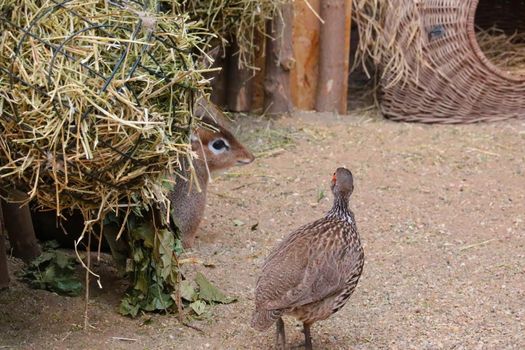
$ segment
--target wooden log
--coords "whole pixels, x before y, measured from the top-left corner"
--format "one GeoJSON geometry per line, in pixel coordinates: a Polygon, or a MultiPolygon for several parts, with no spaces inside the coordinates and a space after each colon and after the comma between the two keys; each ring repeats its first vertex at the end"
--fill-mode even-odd
{"type": "Polygon", "coordinates": [[[7,260],[6,248],[5,241],[5,237],[4,222],[3,218],[1,204],[0,207],[0,290],[9,287],[9,278],[7,260]]]}
{"type": "Polygon", "coordinates": [[[322,112],[333,112],[346,113],[345,109],[341,108],[341,100],[346,97],[347,92],[345,88],[348,76],[347,75],[348,57],[346,37],[347,37],[346,29],[347,25],[346,20],[347,5],[348,1],[344,0],[324,0],[321,5],[320,16],[324,19],[325,23],[321,26],[320,34],[319,57],[319,75],[316,98],[316,110],[322,112]]]}
{"type": "Polygon", "coordinates": [[[252,70],[245,68],[240,68],[239,63],[238,47],[236,41],[232,39],[231,51],[231,55],[229,59],[227,77],[228,75],[227,90],[227,102],[229,110],[235,112],[249,112],[251,109],[252,93],[253,89],[252,82],[253,74],[252,70]]]}
{"type": "Polygon", "coordinates": [[[25,262],[29,262],[40,255],[41,251],[36,238],[32,222],[30,210],[28,205],[20,207],[20,204],[3,202],[2,203],[3,212],[5,220],[5,227],[9,237],[10,243],[14,256],[21,259],[25,262]]]}
{"type": "Polygon", "coordinates": [[[265,111],[269,114],[279,114],[292,112],[293,108],[290,87],[290,71],[294,64],[292,40],[293,8],[293,3],[285,3],[282,8],[281,15],[276,16],[273,20],[267,23],[267,32],[269,35],[266,46],[266,67],[264,89],[265,87],[265,111]]]}

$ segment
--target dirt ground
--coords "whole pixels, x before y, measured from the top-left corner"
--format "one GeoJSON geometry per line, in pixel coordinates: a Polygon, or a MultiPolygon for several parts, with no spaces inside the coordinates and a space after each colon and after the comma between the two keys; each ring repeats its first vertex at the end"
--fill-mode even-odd
{"type": "MultiPolygon", "coordinates": [[[[173,315],[145,315],[133,320],[120,316],[115,312],[126,281],[117,279],[113,267],[104,261],[97,268],[102,274],[102,291],[93,284],[90,305],[92,329],[83,331],[83,298],[61,297],[49,292],[29,289],[13,277],[12,288],[0,293],[0,349],[268,349],[273,347],[274,329],[260,334],[249,327],[253,303],[253,289],[261,262],[272,247],[293,229],[320,216],[331,207],[331,195],[328,188],[333,169],[344,164],[353,171],[356,187],[351,203],[365,248],[365,269],[356,291],[344,308],[330,319],[315,324],[312,329],[314,348],[323,349],[525,349],[525,122],[517,120],[494,124],[451,126],[408,124],[389,122],[365,111],[348,116],[307,113],[277,120],[243,119],[242,137],[260,157],[251,165],[234,169],[216,178],[211,185],[206,217],[202,225],[195,249],[186,254],[204,263],[183,266],[190,274],[199,270],[228,294],[239,298],[235,304],[215,306],[202,320],[191,321],[200,331],[182,326],[173,315]]],[[[292,319],[286,319],[288,345],[296,348],[302,341],[301,327],[292,319]]],[[[20,268],[20,262],[10,260],[11,272],[20,268]]]]}

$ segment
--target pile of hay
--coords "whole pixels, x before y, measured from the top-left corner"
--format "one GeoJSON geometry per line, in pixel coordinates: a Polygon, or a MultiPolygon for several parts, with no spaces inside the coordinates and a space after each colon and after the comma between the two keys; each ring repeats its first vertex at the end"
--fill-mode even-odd
{"type": "Polygon", "coordinates": [[[353,70],[359,63],[370,78],[372,76],[368,71],[366,63],[370,61],[379,68],[380,76],[377,81],[388,81],[388,87],[403,83],[409,79],[413,79],[415,73],[412,68],[412,60],[416,57],[420,57],[422,53],[421,28],[419,14],[417,8],[417,2],[413,1],[393,0],[353,0],[352,19],[357,25],[359,33],[359,43],[353,70]],[[389,79],[384,79],[387,74],[389,79]],[[387,14],[396,14],[391,16],[387,14]]]}
{"type": "Polygon", "coordinates": [[[179,11],[188,13],[193,20],[202,22],[204,27],[210,32],[216,35],[222,46],[229,44],[234,40],[238,48],[239,62],[243,67],[251,67],[254,63],[254,55],[259,48],[258,45],[257,35],[264,35],[266,21],[271,19],[280,13],[281,5],[291,0],[179,0],[179,11]]]}
{"type": "Polygon", "coordinates": [[[494,27],[485,30],[477,28],[476,36],[480,48],[488,59],[497,66],[506,71],[514,73],[525,73],[525,33],[506,34],[503,30],[494,27]]]}
{"type": "Polygon", "coordinates": [[[195,66],[193,53],[200,52],[208,39],[200,27],[184,14],[158,14],[155,7],[148,7],[139,1],[79,0],[64,1],[52,0],[0,0],[0,188],[4,196],[13,188],[29,194],[25,201],[36,200],[40,206],[54,209],[59,213],[64,208],[78,208],[86,214],[95,213],[98,220],[108,212],[115,212],[122,208],[137,208],[154,203],[169,204],[166,195],[171,186],[162,186],[165,175],[179,171],[179,160],[189,154],[189,131],[194,123],[191,112],[195,93],[202,92],[206,83],[195,66]]]}

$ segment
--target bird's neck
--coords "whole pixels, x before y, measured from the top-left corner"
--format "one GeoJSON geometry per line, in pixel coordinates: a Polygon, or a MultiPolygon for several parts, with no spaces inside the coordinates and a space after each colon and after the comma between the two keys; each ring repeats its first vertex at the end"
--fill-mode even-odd
{"type": "Polygon", "coordinates": [[[339,195],[339,196],[334,197],[333,207],[331,209],[327,214],[327,217],[332,218],[339,219],[347,222],[353,224],[354,220],[352,212],[348,209],[348,199],[344,196],[339,195]]]}

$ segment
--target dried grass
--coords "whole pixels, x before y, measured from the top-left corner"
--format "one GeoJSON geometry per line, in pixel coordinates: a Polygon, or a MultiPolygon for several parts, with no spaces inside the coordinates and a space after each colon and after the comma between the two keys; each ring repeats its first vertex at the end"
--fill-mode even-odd
{"type": "Polygon", "coordinates": [[[369,79],[371,75],[366,66],[366,62],[370,60],[379,67],[382,75],[377,81],[385,81],[384,76],[388,74],[389,87],[404,82],[418,72],[413,72],[411,61],[416,57],[421,57],[422,50],[421,33],[416,2],[410,2],[399,0],[354,0],[352,3],[353,7],[352,16],[358,27],[359,35],[359,43],[356,54],[355,65],[361,64],[369,79]]]}
{"type": "Polygon", "coordinates": [[[232,43],[233,38],[238,46],[239,64],[244,67],[254,67],[255,53],[259,50],[257,36],[265,34],[265,22],[277,15],[281,5],[291,0],[181,0],[180,2],[182,11],[187,12],[193,20],[199,21],[203,23],[205,28],[216,35],[223,47],[232,43]]]}
{"type": "Polygon", "coordinates": [[[158,203],[169,207],[166,195],[170,186],[163,186],[162,179],[180,169],[179,159],[189,156],[188,133],[194,122],[191,116],[194,93],[203,90],[205,81],[195,66],[191,52],[203,45],[204,38],[198,26],[183,15],[161,15],[137,2],[115,2],[99,0],[74,0],[61,3],[57,0],[0,0],[0,29],[2,33],[0,44],[0,189],[7,191],[15,188],[28,194],[25,202],[35,200],[40,206],[54,209],[59,213],[64,208],[81,209],[86,217],[101,220],[106,213],[158,203]]]}
{"type": "Polygon", "coordinates": [[[497,66],[506,71],[514,73],[523,72],[525,73],[525,33],[520,33],[516,32],[509,35],[502,30],[494,27],[485,30],[480,29],[476,32],[477,40],[480,48],[488,59],[497,66]]]}

